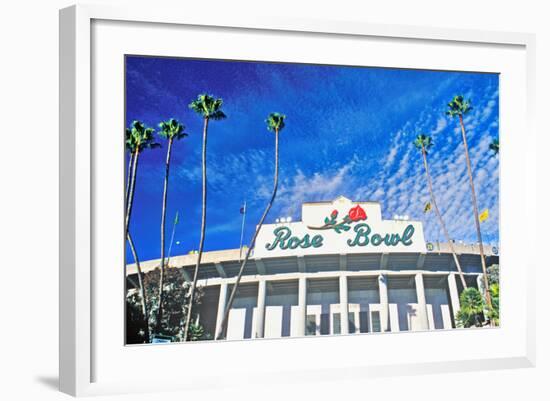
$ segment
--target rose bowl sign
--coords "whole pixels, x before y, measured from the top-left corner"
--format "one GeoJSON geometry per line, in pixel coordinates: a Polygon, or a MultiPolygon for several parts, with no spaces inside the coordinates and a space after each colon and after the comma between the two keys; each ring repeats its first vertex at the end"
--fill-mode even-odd
{"type": "Polygon", "coordinates": [[[265,258],[270,257],[353,253],[388,253],[395,252],[426,253],[426,246],[421,223],[416,221],[383,220],[380,205],[376,202],[354,202],[344,197],[340,197],[331,202],[303,203],[302,208],[302,221],[290,223],[269,224],[262,226],[257,239],[254,254],[254,258],[265,258]]]}

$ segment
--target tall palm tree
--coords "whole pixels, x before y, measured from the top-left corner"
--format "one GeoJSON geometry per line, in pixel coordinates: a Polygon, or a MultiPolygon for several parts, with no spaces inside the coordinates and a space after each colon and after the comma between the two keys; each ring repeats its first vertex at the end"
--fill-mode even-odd
{"type": "Polygon", "coordinates": [[[137,169],[139,156],[142,151],[146,149],[151,149],[160,147],[160,144],[154,142],[153,134],[155,129],[151,128],[146,128],[142,122],[136,120],[132,122],[132,127],[126,129],[126,146],[132,154],[133,162],[131,176],[129,180],[129,188],[127,198],[125,226],[125,233],[128,233],[134,195],[137,169]]]}
{"type": "Polygon", "coordinates": [[[127,237],[126,235],[133,256],[135,261],[136,266],[138,275],[138,282],[140,294],[142,311],[144,321],[145,335],[145,339],[146,343],[150,342],[151,332],[149,325],[149,315],[147,303],[147,298],[144,283],[143,274],[141,268],[140,261],[137,254],[134,242],[130,233],[128,232],[127,237]]]}
{"type": "Polygon", "coordinates": [[[160,251],[161,255],[160,268],[159,291],[159,300],[156,324],[156,331],[159,332],[161,327],[163,308],[164,281],[165,269],[165,226],[166,210],[169,176],[170,164],[173,141],[182,139],[188,135],[184,131],[185,127],[173,118],[166,121],[162,121],[159,125],[160,131],[158,135],[167,140],[168,144],[166,156],[165,169],[164,185],[162,203],[161,223],[160,234],[161,238],[160,251]]]}
{"type": "Polygon", "coordinates": [[[131,134],[131,129],[126,128],[125,133],[125,147],[128,152],[128,160],[127,175],[125,189],[125,208],[127,208],[129,197],[129,191],[132,175],[131,175],[134,158],[134,146],[133,140],[131,134]]]}
{"type": "Polygon", "coordinates": [[[428,150],[434,145],[431,136],[421,134],[417,136],[414,142],[415,147],[421,150],[426,177],[431,201],[447,241],[451,250],[454,261],[457,267],[462,285],[464,289],[467,288],[466,282],[452,241],[451,240],[441,214],[433,191],[431,175],[430,174],[427,159],[428,150]]]}
{"type": "Polygon", "coordinates": [[[147,299],[143,281],[143,275],[134,242],[129,230],[129,214],[131,210],[131,202],[132,204],[136,178],[138,157],[142,150],[148,148],[153,148],[161,146],[153,142],[152,134],[153,130],[149,128],[146,129],[142,123],[138,121],[134,121],[131,128],[127,128],[125,132],[125,146],[129,153],[129,161],[126,184],[125,205],[127,209],[126,224],[126,236],[136,265],[138,276],[138,282],[141,300],[142,312],[145,324],[145,336],[146,342],[150,342],[149,317],[147,303],[147,299]]]}
{"type": "Polygon", "coordinates": [[[495,138],[491,143],[489,146],[489,148],[492,152],[493,150],[493,154],[495,157],[498,153],[499,155],[499,138],[495,138]]]}
{"type": "Polygon", "coordinates": [[[204,242],[206,222],[207,182],[206,166],[207,144],[208,125],[210,120],[216,121],[225,119],[226,115],[222,110],[223,100],[207,94],[200,94],[197,98],[189,104],[189,108],[201,116],[203,119],[202,154],[202,210],[200,238],[198,254],[190,294],[183,336],[183,340],[187,341],[196,286],[198,276],[198,272],[202,256],[204,242]]]}
{"type": "Polygon", "coordinates": [[[266,121],[268,130],[275,133],[275,148],[274,171],[274,185],[272,195],[256,228],[256,230],[248,248],[244,259],[240,267],[235,284],[233,286],[218,333],[216,333],[215,339],[220,339],[223,337],[227,323],[229,314],[243,273],[260,230],[266,217],[270,210],[277,194],[278,182],[279,158],[279,133],[284,129],[286,116],[279,113],[270,113],[266,121]]]}
{"type": "Polygon", "coordinates": [[[461,308],[456,315],[457,327],[481,327],[483,324],[483,300],[480,292],[474,288],[468,288],[460,294],[460,302],[461,308]]]}
{"type": "Polygon", "coordinates": [[[447,115],[453,118],[458,117],[461,130],[469,179],[470,184],[475,223],[483,273],[485,299],[490,310],[491,308],[491,299],[489,289],[488,278],[486,268],[486,264],[483,247],[479,218],[478,207],[469,154],[468,146],[464,124],[463,116],[471,111],[472,108],[469,101],[464,99],[463,95],[458,95],[453,98],[451,102],[448,103],[447,115]]]}

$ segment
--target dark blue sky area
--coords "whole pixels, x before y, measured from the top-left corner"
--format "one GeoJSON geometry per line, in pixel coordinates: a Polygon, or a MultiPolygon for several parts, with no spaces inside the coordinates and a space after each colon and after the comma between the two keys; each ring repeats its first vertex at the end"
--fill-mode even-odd
{"type": "MultiPolygon", "coordinates": [[[[411,144],[415,136],[422,132],[432,134],[436,145],[430,155],[436,193],[441,194],[440,207],[445,211],[452,237],[468,241],[475,239],[471,206],[465,173],[465,168],[457,122],[444,116],[446,104],[455,94],[464,94],[472,100],[474,110],[466,120],[477,185],[480,209],[489,208],[491,217],[482,227],[485,239],[498,244],[498,159],[485,151],[491,139],[498,136],[498,75],[355,67],[216,61],[128,56],[126,62],[126,125],[136,118],[157,130],[159,121],[175,118],[185,125],[190,136],[174,144],[167,212],[167,249],[176,210],[180,215],[172,254],[182,254],[197,248],[199,239],[201,182],[200,162],[202,119],[187,107],[199,93],[208,93],[223,98],[227,120],[210,122],[208,143],[208,225],[205,250],[235,248],[239,246],[241,216],[238,209],[246,198],[248,206],[245,242],[249,240],[269,197],[272,184],[273,135],[266,128],[264,120],[271,111],[287,114],[286,127],[280,137],[280,191],[267,222],[289,215],[299,220],[301,202],[332,199],[341,194],[355,200],[380,200],[386,219],[398,212],[423,221],[427,239],[434,240],[442,237],[434,217],[421,211],[428,198],[420,157],[411,144]]],[[[160,137],[163,148],[144,152],[140,159],[131,228],[140,258],[145,260],[159,257],[161,205],[166,142],[160,137]]],[[[128,262],[134,261],[127,251],[128,262]]]]}

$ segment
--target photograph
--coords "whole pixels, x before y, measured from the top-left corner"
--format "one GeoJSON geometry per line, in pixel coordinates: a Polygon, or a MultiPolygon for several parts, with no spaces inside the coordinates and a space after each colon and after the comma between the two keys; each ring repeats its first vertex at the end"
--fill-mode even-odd
{"type": "Polygon", "coordinates": [[[523,399],[533,401],[549,399],[550,349],[544,340],[550,332],[549,268],[544,264],[550,218],[542,209],[549,202],[550,137],[545,116],[550,80],[550,26],[544,3],[463,0],[452,5],[435,0],[305,2],[282,0],[273,3],[244,0],[192,2],[170,0],[8,1],[3,8],[2,115],[9,144],[1,155],[3,251],[2,399],[51,401],[93,397],[107,401],[140,401],[196,398],[200,401],[360,400],[364,398],[444,401],[523,399]]]}
{"type": "Polygon", "coordinates": [[[488,330],[500,328],[499,213],[499,73],[389,68],[383,66],[306,64],[261,60],[206,59],[126,54],[124,62],[124,135],[124,199],[112,199],[125,205],[125,226],[119,242],[125,256],[123,293],[125,298],[125,345],[354,335],[368,335],[447,330],[488,330]]]}

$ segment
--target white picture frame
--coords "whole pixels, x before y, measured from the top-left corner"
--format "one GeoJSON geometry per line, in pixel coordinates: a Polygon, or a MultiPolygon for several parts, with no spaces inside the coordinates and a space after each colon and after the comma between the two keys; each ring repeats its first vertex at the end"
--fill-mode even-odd
{"type": "MultiPolygon", "coordinates": [[[[513,81],[521,95],[519,117],[503,127],[521,128],[523,141],[536,142],[533,126],[534,96],[534,36],[529,34],[370,24],[365,22],[306,20],[249,15],[225,17],[213,14],[183,14],[179,11],[150,7],[115,8],[107,6],[78,5],[60,11],[60,351],[60,391],[76,396],[100,394],[199,388],[208,378],[216,377],[215,386],[232,385],[237,374],[247,372],[259,383],[277,378],[290,381],[369,377],[404,374],[413,369],[418,373],[449,372],[535,366],[534,283],[525,278],[535,270],[535,252],[526,252],[514,244],[522,236],[512,231],[535,230],[535,207],[527,206],[527,198],[535,198],[535,149],[513,146],[520,133],[504,133],[502,180],[501,227],[514,227],[502,230],[502,264],[519,265],[521,270],[503,272],[503,288],[515,302],[502,301],[503,324],[501,328],[483,332],[484,341],[491,342],[495,348],[485,348],[462,356],[456,352],[420,360],[415,353],[386,360],[382,354],[359,360],[351,360],[353,347],[365,347],[365,336],[327,337],[318,342],[312,339],[270,340],[126,348],[118,336],[113,342],[120,345],[120,353],[106,358],[102,353],[110,346],[97,336],[96,326],[106,317],[101,306],[95,306],[98,286],[102,283],[93,272],[97,257],[94,253],[94,236],[97,230],[94,178],[97,168],[97,152],[103,151],[95,147],[92,127],[95,123],[92,80],[98,66],[94,56],[104,41],[93,42],[94,24],[105,22],[116,29],[128,30],[133,23],[135,28],[174,29],[189,27],[202,27],[222,33],[230,30],[244,36],[258,32],[324,38],[338,37],[344,40],[371,38],[379,40],[437,45],[443,52],[445,45],[483,50],[487,47],[511,50],[520,66],[513,81]],[[218,374],[228,367],[220,366],[218,372],[197,371],[185,380],[172,376],[134,380],[101,373],[101,367],[108,363],[119,369],[125,362],[143,358],[153,364],[174,359],[184,350],[190,356],[198,346],[207,359],[219,354],[226,358],[242,357],[243,364],[223,377],[218,374]],[[328,362],[305,357],[288,370],[278,355],[314,355],[322,348],[328,362]],[[259,354],[272,358],[273,365],[243,366],[259,354]],[[507,164],[516,166],[516,177],[506,174],[507,164]],[[519,195],[511,186],[520,182],[524,191],[519,195]],[[508,215],[509,209],[520,210],[514,216],[508,215]]],[[[480,340],[480,332],[459,330],[437,333],[438,340],[433,342],[433,333],[411,333],[404,335],[383,335],[371,337],[377,348],[393,346],[396,353],[405,353],[412,340],[420,347],[452,340],[454,345],[480,340]]],[[[410,65],[402,61],[402,68],[444,68],[444,64],[410,65]]],[[[105,298],[116,297],[115,290],[105,288],[105,298]]],[[[463,60],[475,71],[477,60],[463,60]]],[[[159,52],[169,51],[169,44],[159,52]]],[[[145,53],[148,45],[141,42],[145,53]]],[[[121,212],[113,207],[112,214],[121,212]]],[[[124,168],[115,164],[109,168],[124,168]]],[[[396,60],[405,55],[395,54],[396,60]]]]}

